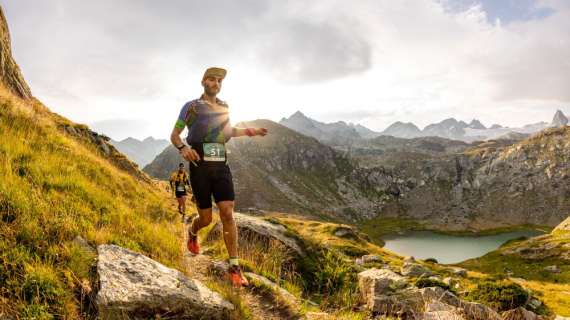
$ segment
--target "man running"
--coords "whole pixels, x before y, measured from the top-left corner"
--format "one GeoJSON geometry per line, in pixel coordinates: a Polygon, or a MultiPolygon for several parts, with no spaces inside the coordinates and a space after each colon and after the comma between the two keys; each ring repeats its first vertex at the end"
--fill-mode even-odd
{"type": "Polygon", "coordinates": [[[227,161],[225,144],[231,137],[266,135],[268,130],[264,128],[237,128],[230,125],[228,105],[217,98],[227,71],[221,68],[210,68],[205,71],[201,82],[204,91],[200,98],[190,101],[183,106],[171,135],[171,141],[179,150],[184,159],[190,161],[191,186],[198,208],[198,217],[193,219],[188,231],[188,238],[187,247],[191,253],[196,254],[200,252],[197,233],[200,229],[210,224],[212,220],[212,195],[218,207],[221,221],[223,225],[223,237],[229,256],[229,277],[234,287],[247,286],[248,282],[241,272],[238,259],[237,227],[233,217],[234,200],[235,196],[232,177],[227,161]],[[184,144],[180,136],[185,127],[189,128],[186,141],[189,145],[184,144]]]}
{"type": "Polygon", "coordinates": [[[186,203],[186,196],[187,194],[186,187],[190,185],[187,173],[184,169],[184,164],[180,162],[178,170],[172,173],[170,179],[170,185],[176,198],[178,202],[178,210],[184,219],[185,215],[186,203]]]}

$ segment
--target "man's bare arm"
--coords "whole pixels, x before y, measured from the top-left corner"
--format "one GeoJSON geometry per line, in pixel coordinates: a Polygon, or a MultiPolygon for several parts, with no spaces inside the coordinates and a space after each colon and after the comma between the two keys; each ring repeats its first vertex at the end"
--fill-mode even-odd
{"type": "Polygon", "coordinates": [[[249,136],[251,137],[257,135],[265,136],[268,132],[269,131],[265,128],[242,128],[232,127],[232,136],[234,137],[249,136]]]}
{"type": "Polygon", "coordinates": [[[195,150],[183,143],[182,139],[180,136],[181,132],[182,134],[183,129],[178,128],[174,127],[172,131],[170,139],[172,144],[177,148],[178,148],[180,153],[185,160],[190,161],[195,161],[200,160],[200,158],[198,154],[195,150]]]}

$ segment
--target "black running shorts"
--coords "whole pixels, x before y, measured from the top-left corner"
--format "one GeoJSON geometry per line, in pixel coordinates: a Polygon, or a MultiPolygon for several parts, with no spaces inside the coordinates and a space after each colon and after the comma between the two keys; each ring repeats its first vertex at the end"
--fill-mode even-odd
{"type": "Polygon", "coordinates": [[[224,162],[209,162],[199,161],[197,167],[192,163],[189,164],[190,172],[190,181],[193,194],[199,209],[207,209],[212,207],[212,196],[214,197],[214,201],[217,203],[221,201],[234,201],[235,197],[232,176],[229,166],[224,162]]]}
{"type": "Polygon", "coordinates": [[[176,198],[180,198],[187,195],[186,191],[175,191],[175,194],[176,198]]]}

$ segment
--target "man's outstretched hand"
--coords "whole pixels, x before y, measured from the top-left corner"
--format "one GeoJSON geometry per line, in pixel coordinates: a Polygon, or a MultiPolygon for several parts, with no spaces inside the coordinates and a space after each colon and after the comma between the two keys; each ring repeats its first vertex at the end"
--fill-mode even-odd
{"type": "Polygon", "coordinates": [[[262,136],[263,136],[267,135],[268,131],[268,129],[264,128],[257,128],[256,130],[256,134],[262,136]]]}

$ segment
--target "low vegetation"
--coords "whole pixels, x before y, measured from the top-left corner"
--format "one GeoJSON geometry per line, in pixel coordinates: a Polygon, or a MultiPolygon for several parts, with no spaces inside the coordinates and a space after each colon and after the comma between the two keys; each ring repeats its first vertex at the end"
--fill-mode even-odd
{"type": "Polygon", "coordinates": [[[171,267],[181,267],[180,241],[177,237],[180,226],[168,204],[164,192],[148,181],[143,181],[121,170],[94,145],[71,136],[60,129],[63,125],[81,127],[53,114],[35,100],[21,100],[0,87],[0,237],[0,314],[17,315],[31,319],[78,318],[89,313],[89,283],[94,283],[93,254],[86,253],[72,241],[79,235],[91,244],[112,243],[143,253],[171,267]]]}

